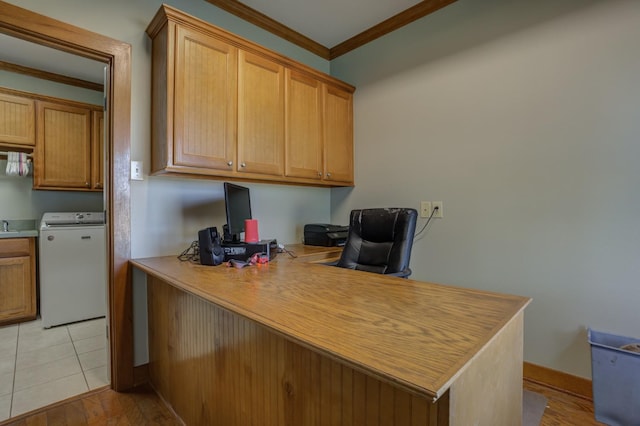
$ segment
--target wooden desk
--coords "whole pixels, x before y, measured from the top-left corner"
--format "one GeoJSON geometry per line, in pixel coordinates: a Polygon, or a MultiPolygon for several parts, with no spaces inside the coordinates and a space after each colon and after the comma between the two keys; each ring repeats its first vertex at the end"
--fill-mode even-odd
{"type": "Polygon", "coordinates": [[[132,260],[132,264],[148,274],[150,377],[155,388],[187,425],[388,425],[517,425],[521,423],[522,393],[523,310],[531,299],[421,282],[302,262],[280,253],[273,263],[240,269],[204,266],[167,257],[132,260]]]}
{"type": "Polygon", "coordinates": [[[282,258],[289,259],[288,258],[307,263],[326,263],[339,260],[343,247],[329,247],[315,246],[300,244],[291,244],[284,247],[296,257],[295,258],[286,253],[281,254],[276,260],[280,262],[284,259],[282,258]]]}

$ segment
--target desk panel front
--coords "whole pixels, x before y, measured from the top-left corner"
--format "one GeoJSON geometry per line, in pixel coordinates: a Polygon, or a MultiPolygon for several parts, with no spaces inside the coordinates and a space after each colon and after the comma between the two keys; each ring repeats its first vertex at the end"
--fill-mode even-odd
{"type": "Polygon", "coordinates": [[[293,261],[281,255],[274,263],[246,268],[208,267],[167,257],[135,260],[131,263],[148,274],[150,361],[150,375],[155,386],[187,424],[199,424],[217,417],[227,419],[219,424],[464,424],[471,418],[482,424],[519,424],[521,411],[522,349],[522,314],[529,298],[440,285],[293,261]],[[502,371],[487,371],[498,362],[502,371]]]}

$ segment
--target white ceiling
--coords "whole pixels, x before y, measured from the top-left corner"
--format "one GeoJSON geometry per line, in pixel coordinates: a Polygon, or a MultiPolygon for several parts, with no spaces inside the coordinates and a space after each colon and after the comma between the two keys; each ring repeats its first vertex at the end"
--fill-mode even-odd
{"type": "Polygon", "coordinates": [[[348,39],[421,2],[421,0],[262,0],[243,0],[239,2],[262,13],[284,25],[304,35],[326,47],[331,48],[348,39]]]}
{"type": "Polygon", "coordinates": [[[100,62],[85,58],[58,50],[33,43],[0,33],[0,61],[1,61],[59,74],[101,84],[103,83],[103,71],[105,64],[100,62]]]}
{"type": "MultiPolygon", "coordinates": [[[[306,36],[325,47],[330,48],[421,2],[422,0],[293,0],[241,0],[243,4],[264,14],[276,21],[306,36]]],[[[7,62],[77,78],[96,83],[102,83],[104,64],[74,55],[11,37],[0,33],[0,61],[7,62]]]]}

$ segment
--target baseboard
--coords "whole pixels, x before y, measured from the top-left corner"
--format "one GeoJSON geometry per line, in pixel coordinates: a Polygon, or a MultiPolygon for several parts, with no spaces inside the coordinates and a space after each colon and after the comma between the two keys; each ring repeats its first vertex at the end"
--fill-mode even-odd
{"type": "Polygon", "coordinates": [[[523,369],[523,379],[550,387],[569,394],[591,400],[593,400],[592,385],[591,380],[541,366],[524,362],[523,369]]]}
{"type": "Polygon", "coordinates": [[[134,381],[134,387],[145,384],[149,382],[149,368],[148,363],[133,367],[134,369],[133,375],[134,381]]]}

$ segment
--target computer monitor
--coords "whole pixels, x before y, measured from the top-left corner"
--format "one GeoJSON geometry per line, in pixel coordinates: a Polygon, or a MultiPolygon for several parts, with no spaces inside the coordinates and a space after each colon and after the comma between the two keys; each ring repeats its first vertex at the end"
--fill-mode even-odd
{"type": "Polygon", "coordinates": [[[224,184],[224,190],[226,210],[226,215],[228,235],[224,236],[225,240],[232,242],[239,242],[241,239],[240,234],[245,232],[245,220],[252,218],[251,212],[249,188],[244,187],[226,182],[224,184]]]}

